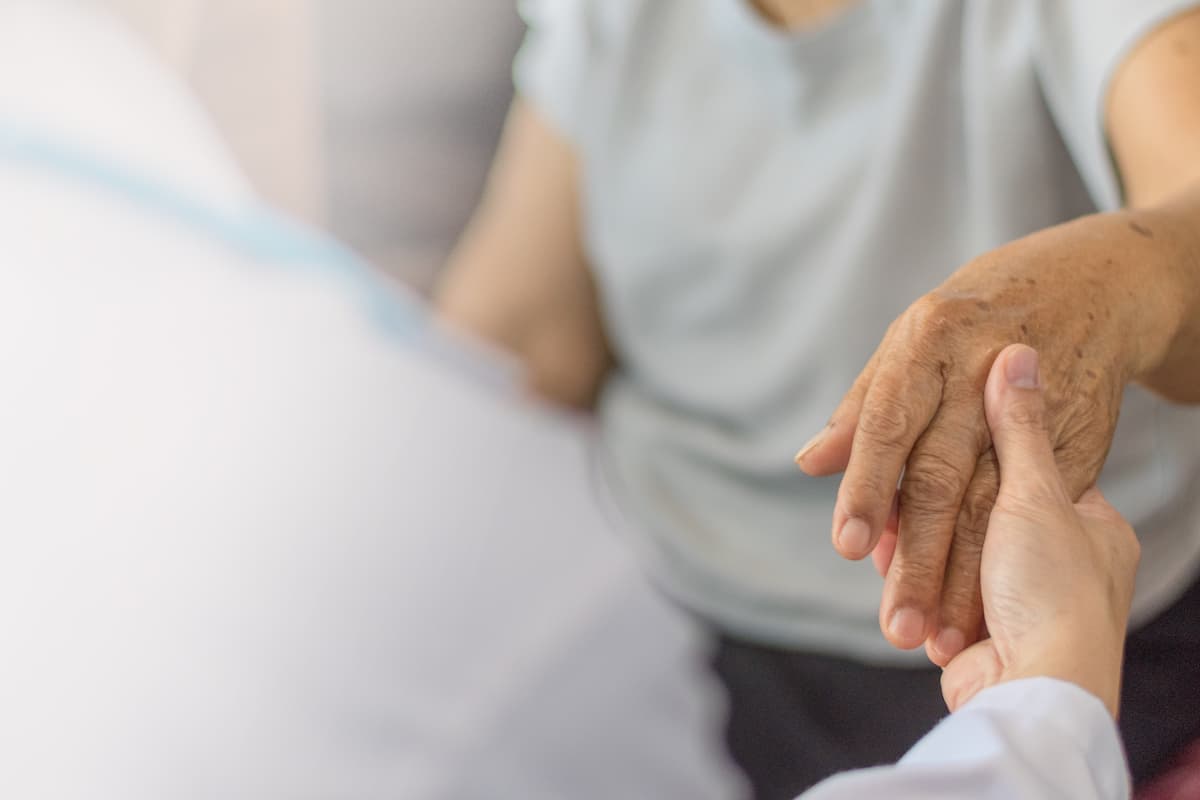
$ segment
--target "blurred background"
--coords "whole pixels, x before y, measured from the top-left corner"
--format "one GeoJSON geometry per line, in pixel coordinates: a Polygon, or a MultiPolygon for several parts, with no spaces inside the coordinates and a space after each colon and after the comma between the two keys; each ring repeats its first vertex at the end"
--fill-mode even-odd
{"type": "Polygon", "coordinates": [[[421,290],[427,289],[477,201],[511,95],[510,65],[523,33],[514,0],[87,0],[115,11],[194,89],[224,135],[237,160],[265,199],[306,221],[330,231],[386,271],[421,290]]]}

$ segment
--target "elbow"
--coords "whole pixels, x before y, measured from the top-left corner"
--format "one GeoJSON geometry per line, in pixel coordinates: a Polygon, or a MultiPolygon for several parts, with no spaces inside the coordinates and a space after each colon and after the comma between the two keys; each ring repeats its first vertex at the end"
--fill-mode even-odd
{"type": "Polygon", "coordinates": [[[437,299],[437,313],[446,324],[468,335],[507,352],[516,358],[521,366],[527,388],[537,397],[553,405],[585,411],[593,408],[612,365],[608,348],[602,337],[587,335],[568,326],[555,325],[552,320],[539,320],[536,315],[504,315],[493,303],[473,302],[468,298],[446,294],[437,299]]]}

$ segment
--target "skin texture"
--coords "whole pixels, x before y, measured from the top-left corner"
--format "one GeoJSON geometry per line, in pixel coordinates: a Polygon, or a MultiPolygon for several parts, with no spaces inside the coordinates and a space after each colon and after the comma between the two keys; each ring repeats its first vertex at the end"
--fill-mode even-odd
{"type": "MultiPolygon", "coordinates": [[[[846,470],[834,516],[835,546],[850,559],[872,554],[887,578],[880,620],[886,634],[898,608],[914,609],[890,640],[902,648],[926,645],[932,659],[942,665],[981,634],[983,617],[979,564],[999,473],[983,410],[982,390],[991,360],[1010,342],[1023,342],[1039,348],[1047,381],[1048,426],[1069,496],[1077,498],[1093,483],[1106,456],[1124,384],[1135,379],[1177,401],[1200,402],[1200,221],[1200,13],[1178,17],[1150,35],[1128,56],[1111,83],[1107,127],[1130,207],[1121,213],[1092,216],[1027,237],[970,262],[900,316],[815,443],[798,457],[801,469],[820,476],[846,470]],[[848,519],[863,520],[866,544],[838,538],[848,519]]],[[[449,266],[435,300],[446,320],[517,354],[531,390],[554,403],[589,409],[613,361],[579,231],[579,169],[570,145],[520,99],[514,104],[483,203],[449,266]]],[[[782,24],[796,22],[781,2],[772,6],[782,24]]]]}
{"type": "Polygon", "coordinates": [[[1003,350],[990,369],[984,393],[987,421],[998,457],[1001,485],[989,522],[982,560],[982,598],[989,636],[956,656],[943,671],[942,692],[952,712],[982,689],[1003,681],[1047,675],[1072,682],[1101,698],[1113,716],[1117,716],[1123,646],[1140,548],[1133,530],[1093,487],[1074,504],[1067,486],[1059,474],[1049,428],[1046,395],[1040,384],[1037,352],[1023,345],[1013,345],[1003,350]]]}
{"type": "Polygon", "coordinates": [[[845,471],[833,517],[833,543],[846,558],[862,558],[883,543],[874,561],[886,575],[880,622],[885,635],[899,648],[925,647],[932,660],[941,665],[980,637],[983,620],[979,563],[999,483],[996,459],[983,413],[982,390],[990,361],[1010,341],[1027,343],[1041,352],[1046,383],[1047,425],[1067,492],[1074,500],[1095,482],[1110,446],[1124,386],[1135,379],[1176,401],[1200,401],[1200,204],[1200,98],[1193,89],[1200,80],[1200,14],[1188,14],[1152,33],[1129,57],[1114,80],[1107,123],[1131,207],[1122,212],[1090,216],[1028,236],[968,263],[899,317],[824,429],[797,457],[802,470],[818,476],[845,471]],[[898,536],[885,527],[898,496],[898,536]]]}

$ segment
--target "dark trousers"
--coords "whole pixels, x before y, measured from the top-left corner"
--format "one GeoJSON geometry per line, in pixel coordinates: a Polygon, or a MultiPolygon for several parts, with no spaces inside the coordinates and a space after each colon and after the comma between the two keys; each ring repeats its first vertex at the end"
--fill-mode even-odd
{"type": "MultiPolygon", "coordinates": [[[[732,710],[726,734],[732,755],[749,777],[759,800],[789,800],[819,780],[839,771],[894,762],[947,713],[940,691],[940,670],[874,667],[843,659],[784,650],[721,637],[714,668],[729,692],[732,710]]],[[[1200,585],[1197,581],[1178,602],[1127,638],[1119,724],[1136,784],[1153,777],[1181,747],[1200,736],[1200,585]]]]}

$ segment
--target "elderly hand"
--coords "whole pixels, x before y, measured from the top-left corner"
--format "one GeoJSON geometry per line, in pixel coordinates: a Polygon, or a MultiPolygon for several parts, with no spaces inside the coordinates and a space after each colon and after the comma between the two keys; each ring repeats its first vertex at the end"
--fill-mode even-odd
{"type": "Polygon", "coordinates": [[[989,515],[999,487],[998,469],[984,413],[983,390],[990,366],[1002,348],[1013,341],[1031,345],[1041,353],[1046,384],[1047,426],[1066,492],[1073,501],[1094,484],[1110,447],[1125,384],[1147,366],[1148,352],[1162,338],[1155,326],[1172,300],[1147,274],[1162,260],[1152,231],[1132,213],[1092,216],[1027,237],[973,261],[914,304],[892,324],[878,349],[822,432],[796,458],[803,470],[816,476],[845,470],[833,515],[833,539],[842,556],[861,559],[880,545],[876,565],[889,561],[879,619],[886,637],[898,647],[913,648],[925,643],[931,658],[941,665],[979,638],[983,616],[979,580],[979,562],[989,515]],[[884,535],[898,499],[899,536],[884,535]]]}
{"type": "Polygon", "coordinates": [[[986,415],[998,457],[1001,481],[982,554],[982,600],[989,637],[955,656],[943,673],[941,689],[952,712],[982,689],[1002,681],[1045,675],[1071,681],[1101,698],[1115,718],[1120,690],[1120,666],[1140,547],[1132,529],[1095,489],[1089,489],[1074,506],[1058,471],[1047,432],[1043,397],[1039,387],[1037,354],[1029,348],[1017,344],[1004,350],[990,371],[985,390],[986,415]]]}

